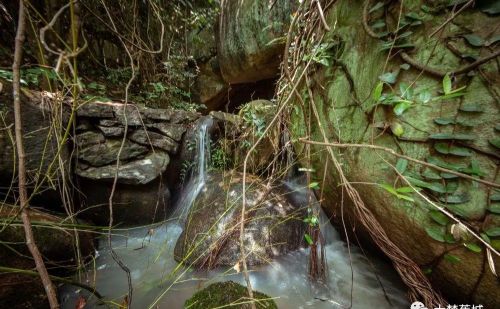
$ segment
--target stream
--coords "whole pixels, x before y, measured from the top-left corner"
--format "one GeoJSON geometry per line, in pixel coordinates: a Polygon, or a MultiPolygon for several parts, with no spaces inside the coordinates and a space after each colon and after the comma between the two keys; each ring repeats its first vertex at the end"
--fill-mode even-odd
{"type": "MultiPolygon", "coordinates": [[[[390,263],[368,253],[367,258],[358,247],[352,245],[348,247],[331,224],[325,214],[321,212],[320,219],[321,229],[326,241],[325,249],[328,268],[327,280],[321,283],[311,283],[308,277],[308,248],[301,249],[276,259],[269,264],[251,268],[250,277],[253,289],[264,293],[274,298],[279,308],[355,308],[409,308],[404,286],[390,263]]],[[[122,262],[130,269],[133,286],[132,308],[183,308],[184,302],[197,291],[215,282],[232,280],[244,285],[245,281],[241,273],[231,267],[222,267],[209,271],[197,271],[179,264],[174,259],[174,248],[177,240],[182,231],[183,222],[191,205],[205,185],[210,139],[206,128],[211,124],[203,120],[198,127],[197,144],[197,166],[181,195],[171,218],[165,222],[144,227],[130,228],[113,232],[112,245],[122,262]]],[[[89,265],[87,271],[82,275],[81,282],[96,288],[107,300],[119,305],[123,303],[128,290],[126,274],[112,258],[107,240],[104,236],[99,242],[98,250],[95,261],[89,265]]],[[[67,285],[60,288],[61,308],[74,309],[78,299],[82,296],[87,299],[87,308],[105,308],[88,292],[80,288],[67,285]]],[[[309,192],[305,185],[295,178],[285,183],[297,202],[307,204],[309,192]]]]}

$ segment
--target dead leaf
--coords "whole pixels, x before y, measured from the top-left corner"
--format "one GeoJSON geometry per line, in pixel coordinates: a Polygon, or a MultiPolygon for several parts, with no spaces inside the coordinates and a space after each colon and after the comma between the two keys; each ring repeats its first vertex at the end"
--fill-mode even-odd
{"type": "Polygon", "coordinates": [[[85,308],[86,304],[86,300],[83,296],[79,296],[79,297],[75,305],[75,309],[81,309],[85,308]]]}

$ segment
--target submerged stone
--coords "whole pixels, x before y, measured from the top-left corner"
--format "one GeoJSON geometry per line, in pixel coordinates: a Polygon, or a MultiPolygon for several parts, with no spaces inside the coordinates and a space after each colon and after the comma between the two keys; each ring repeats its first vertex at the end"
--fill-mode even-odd
{"type": "MultiPolygon", "coordinates": [[[[184,306],[185,308],[196,309],[204,309],[225,306],[229,306],[232,308],[247,309],[252,308],[248,302],[248,292],[246,287],[232,281],[228,281],[226,282],[222,282],[214,283],[195,293],[191,298],[187,300],[184,306]]],[[[255,299],[260,300],[257,303],[257,308],[276,309],[278,308],[275,302],[267,295],[253,290],[253,295],[255,299]]]]}

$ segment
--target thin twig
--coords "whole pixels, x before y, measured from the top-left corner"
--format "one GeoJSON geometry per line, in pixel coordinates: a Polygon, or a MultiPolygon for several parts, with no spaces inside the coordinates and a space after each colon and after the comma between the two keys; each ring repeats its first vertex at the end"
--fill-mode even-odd
{"type": "Polygon", "coordinates": [[[435,30],[428,36],[431,37],[432,37],[450,22],[458,15],[464,10],[470,6],[474,1],[475,0],[470,0],[462,6],[457,12],[453,13],[451,17],[449,18],[435,30]]]}
{"type": "Polygon", "coordinates": [[[19,198],[21,210],[21,216],[25,233],[26,244],[35,262],[36,268],[39,274],[45,290],[51,309],[57,309],[59,306],[56,291],[45,266],[42,256],[35,242],[28,210],[29,206],[28,201],[28,195],[26,185],[26,178],[25,161],[26,155],[24,150],[23,139],[22,121],[20,95],[20,66],[22,58],[22,51],[25,38],[25,11],[24,0],[19,0],[18,22],[15,43],[14,59],[12,67],[13,75],[13,89],[16,147],[18,154],[18,170],[19,198]]]}

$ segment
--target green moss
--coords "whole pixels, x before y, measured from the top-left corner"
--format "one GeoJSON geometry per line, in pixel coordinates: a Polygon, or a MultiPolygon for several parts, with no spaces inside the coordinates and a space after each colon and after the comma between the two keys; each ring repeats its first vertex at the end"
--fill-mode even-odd
{"type": "MultiPolygon", "coordinates": [[[[205,309],[219,307],[225,305],[243,303],[248,301],[247,291],[246,287],[232,281],[222,282],[212,284],[202,290],[197,292],[189,299],[185,302],[185,308],[196,309],[205,309]]],[[[276,304],[273,300],[269,300],[270,297],[262,293],[254,291],[254,299],[262,299],[256,303],[257,308],[277,309],[278,308],[276,304]]],[[[234,305],[230,308],[250,308],[250,306],[247,302],[246,304],[234,305]]]]}

